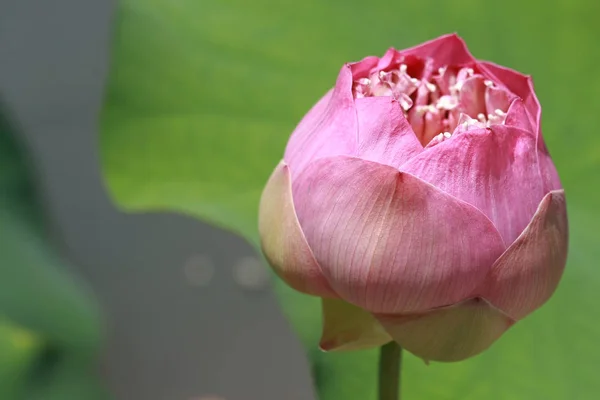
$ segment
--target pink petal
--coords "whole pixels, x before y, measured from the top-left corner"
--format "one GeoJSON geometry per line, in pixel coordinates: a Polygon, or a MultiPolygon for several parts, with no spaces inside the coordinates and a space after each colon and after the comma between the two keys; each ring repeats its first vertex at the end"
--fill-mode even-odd
{"type": "Polygon", "coordinates": [[[385,70],[391,66],[393,64],[397,63],[399,58],[399,54],[397,50],[393,48],[389,48],[384,55],[379,61],[376,67],[376,70],[385,70]]]}
{"type": "Polygon", "coordinates": [[[502,125],[493,125],[489,128],[471,128],[466,131],[460,124],[452,137],[434,146],[429,147],[401,167],[401,170],[412,174],[428,182],[447,193],[478,208],[493,222],[507,245],[513,242],[528,224],[545,192],[538,172],[535,138],[529,133],[515,128],[502,125]]]}
{"type": "Polygon", "coordinates": [[[333,289],[345,300],[373,312],[394,313],[420,311],[457,302],[463,299],[481,284],[492,264],[505,249],[499,234],[487,218],[473,207],[450,196],[411,175],[402,173],[389,166],[355,158],[339,156],[315,161],[293,182],[293,193],[298,217],[308,243],[333,289]]]}
{"type": "Polygon", "coordinates": [[[539,102],[535,94],[531,77],[522,74],[514,70],[488,62],[483,61],[478,63],[478,67],[485,73],[495,82],[505,87],[523,100],[531,125],[535,127],[535,133],[539,130],[540,125],[541,109],[539,102]]]}
{"type": "Polygon", "coordinates": [[[403,55],[415,55],[422,58],[429,58],[433,59],[433,67],[436,69],[449,65],[453,65],[474,64],[476,61],[470,53],[464,41],[457,34],[448,34],[408,49],[399,52],[403,55]]]}
{"type": "Polygon", "coordinates": [[[492,268],[490,275],[480,294],[487,299],[495,306],[516,320],[521,319],[545,303],[555,291],[563,272],[566,262],[568,242],[568,227],[565,198],[563,190],[549,192],[543,199],[530,223],[520,236],[505,252],[496,262],[492,268]]]}
{"type": "Polygon", "coordinates": [[[537,152],[539,172],[546,192],[562,189],[562,187],[558,173],[547,148],[540,133],[537,139],[538,154],[537,152]]]}
{"type": "Polygon", "coordinates": [[[323,319],[323,331],[320,343],[320,348],[324,351],[349,350],[355,350],[379,347],[391,341],[392,340],[390,336],[372,314],[358,307],[339,299],[322,299],[323,319]]]}
{"type": "Polygon", "coordinates": [[[361,78],[368,77],[371,71],[379,62],[379,58],[374,56],[367,56],[363,60],[349,64],[353,78],[353,80],[357,80],[361,78]]]}
{"type": "Polygon", "coordinates": [[[402,164],[423,150],[410,125],[404,116],[399,104],[393,97],[368,97],[355,100],[358,119],[358,156],[364,159],[381,163],[397,168],[402,164]]]}
{"type": "Polygon", "coordinates": [[[532,126],[528,116],[523,102],[520,98],[516,98],[510,105],[508,109],[506,118],[505,125],[515,127],[531,133],[535,138],[536,132],[534,126],[532,126]]]}
{"type": "Polygon", "coordinates": [[[282,161],[276,168],[269,179],[262,195],[259,208],[259,219],[258,223],[262,249],[265,256],[274,270],[285,282],[298,291],[314,295],[336,297],[334,293],[327,282],[310,249],[303,234],[297,219],[292,198],[290,174],[288,166],[282,161]]]}
{"type": "MultiPolygon", "coordinates": [[[[541,107],[535,93],[531,77],[522,74],[514,70],[491,63],[487,62],[480,62],[479,67],[486,72],[492,78],[522,99],[526,114],[529,120],[529,124],[532,128],[528,129],[537,136],[538,147],[540,155],[538,164],[542,178],[547,191],[561,188],[559,177],[549,155],[540,129],[541,111],[541,107]]],[[[508,115],[506,124],[517,126],[515,119],[508,115]]],[[[513,106],[520,107],[517,105],[513,102],[513,106]]],[[[522,120],[522,114],[518,118],[522,120]]],[[[526,125],[522,121],[520,125],[526,125]]]]}
{"type": "Polygon", "coordinates": [[[353,79],[350,65],[345,65],[340,71],[335,88],[317,103],[301,121],[290,137],[285,153],[284,160],[291,167],[292,178],[296,177],[311,161],[317,158],[336,155],[350,155],[355,153],[357,144],[357,121],[352,90],[353,79]]]}
{"type": "Polygon", "coordinates": [[[506,117],[505,125],[519,128],[532,133],[532,135],[537,136],[537,163],[541,179],[545,193],[562,188],[558,173],[543,139],[540,131],[536,132],[529,120],[522,100],[518,98],[512,102],[506,117]]]}
{"type": "Polygon", "coordinates": [[[396,342],[413,354],[427,361],[438,361],[447,362],[460,361],[479,354],[491,346],[514,322],[482,299],[471,299],[460,304],[436,309],[422,314],[403,316],[376,315],[378,319],[396,342]]]}

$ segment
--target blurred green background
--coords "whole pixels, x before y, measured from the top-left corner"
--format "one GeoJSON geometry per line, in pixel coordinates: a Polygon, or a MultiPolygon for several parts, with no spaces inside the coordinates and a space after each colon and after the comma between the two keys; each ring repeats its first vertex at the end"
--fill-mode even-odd
{"type": "MultiPolygon", "coordinates": [[[[598,307],[600,282],[598,232],[600,220],[600,135],[596,134],[600,86],[599,65],[600,5],[596,0],[546,1],[438,1],[432,0],[387,2],[256,0],[119,0],[115,16],[112,55],[99,141],[107,186],[116,203],[131,212],[172,210],[205,220],[239,233],[256,245],[256,214],[258,199],[266,179],[282,155],[287,138],[302,115],[332,85],[342,64],[369,55],[382,55],[388,47],[405,48],[448,32],[459,32],[476,58],[494,61],[532,75],[543,110],[543,132],[567,193],[571,234],[568,268],[556,294],[543,308],[515,326],[485,354],[462,363],[427,365],[407,354],[403,374],[403,393],[405,399],[596,399],[600,390],[596,372],[600,359],[598,307]]],[[[0,186],[7,195],[0,212],[0,352],[0,399],[11,399],[42,386],[60,385],[61,379],[84,391],[97,384],[93,375],[79,365],[92,365],[99,334],[97,311],[80,288],[56,268],[57,256],[45,240],[34,208],[15,212],[11,193],[24,193],[27,165],[15,145],[0,145],[0,186]],[[49,290],[43,295],[29,294],[39,276],[49,290]],[[74,311],[65,304],[83,304],[74,311]]],[[[320,400],[375,400],[376,351],[325,354],[316,349],[321,326],[318,300],[298,294],[276,281],[275,290],[310,359],[320,400]]],[[[3,124],[0,138],[8,138],[8,124],[3,124]]]]}

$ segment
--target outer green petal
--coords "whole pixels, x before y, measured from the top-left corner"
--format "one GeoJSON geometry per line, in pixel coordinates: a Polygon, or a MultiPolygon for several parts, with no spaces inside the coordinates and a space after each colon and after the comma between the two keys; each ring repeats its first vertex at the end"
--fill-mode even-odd
{"type": "Polygon", "coordinates": [[[307,243],[296,216],[291,191],[291,175],[287,165],[282,160],[272,174],[268,181],[261,198],[259,209],[259,230],[263,253],[277,274],[288,284],[296,290],[309,294],[327,297],[332,297],[336,296],[328,284],[307,243]]]}
{"type": "Polygon", "coordinates": [[[320,343],[320,348],[325,351],[342,350],[356,350],[382,346],[392,340],[390,336],[372,314],[358,307],[339,299],[322,299],[323,319],[323,331],[320,343]]]}
{"type": "Polygon", "coordinates": [[[396,316],[378,315],[378,319],[396,342],[415,355],[426,360],[449,362],[463,360],[481,353],[491,345],[515,322],[485,301],[480,299],[471,299],[456,305],[436,309],[429,312],[415,315],[396,316]]]}

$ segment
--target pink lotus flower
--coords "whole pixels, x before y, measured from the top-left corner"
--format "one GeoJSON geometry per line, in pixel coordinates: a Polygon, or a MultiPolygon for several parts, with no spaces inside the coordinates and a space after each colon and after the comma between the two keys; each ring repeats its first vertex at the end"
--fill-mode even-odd
{"type": "Polygon", "coordinates": [[[564,193],[540,131],[540,108],[530,77],[491,63],[474,59],[459,36],[448,35],[406,50],[390,49],[382,58],[370,57],[342,67],[335,86],[304,117],[291,136],[285,154],[266,185],[260,205],[259,226],[264,254],[280,277],[297,290],[323,298],[324,328],[321,346],[324,350],[366,348],[395,340],[407,350],[427,360],[452,361],[465,359],[484,351],[512,325],[545,303],[556,289],[564,268],[567,250],[567,221],[564,193]]]}

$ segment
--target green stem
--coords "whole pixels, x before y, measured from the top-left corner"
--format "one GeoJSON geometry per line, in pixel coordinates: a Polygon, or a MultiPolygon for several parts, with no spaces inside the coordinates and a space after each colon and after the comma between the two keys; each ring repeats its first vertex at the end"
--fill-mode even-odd
{"type": "Polygon", "coordinates": [[[378,384],[379,388],[379,400],[401,400],[400,389],[400,379],[402,355],[402,348],[395,342],[393,341],[380,348],[379,373],[379,380],[378,384]]]}

